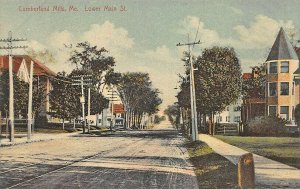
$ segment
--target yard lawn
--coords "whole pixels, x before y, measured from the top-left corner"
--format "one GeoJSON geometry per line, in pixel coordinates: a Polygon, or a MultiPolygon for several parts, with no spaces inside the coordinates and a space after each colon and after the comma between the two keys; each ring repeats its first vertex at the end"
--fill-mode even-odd
{"type": "Polygon", "coordinates": [[[299,169],[300,167],[300,138],[284,137],[252,137],[230,136],[221,136],[219,135],[215,137],[225,142],[241,148],[248,151],[268,158],[295,167],[299,169]]]}
{"type": "Polygon", "coordinates": [[[195,173],[197,177],[199,187],[202,188],[238,188],[237,181],[237,166],[236,166],[226,159],[213,151],[208,145],[202,142],[192,142],[188,141],[185,145],[188,151],[189,155],[189,159],[195,168],[195,173]]]}

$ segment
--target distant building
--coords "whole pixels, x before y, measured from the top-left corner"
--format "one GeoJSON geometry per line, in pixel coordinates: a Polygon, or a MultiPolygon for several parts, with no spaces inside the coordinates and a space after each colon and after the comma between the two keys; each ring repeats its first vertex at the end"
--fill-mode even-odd
{"type": "Polygon", "coordinates": [[[214,121],[220,123],[239,123],[241,120],[241,109],[242,101],[239,99],[238,101],[226,107],[224,111],[220,113],[216,114],[215,119],[214,121]]]}
{"type": "Polygon", "coordinates": [[[299,59],[284,30],[281,28],[274,43],[266,61],[267,70],[266,81],[266,109],[267,115],[278,115],[283,118],[287,120],[294,121],[294,110],[296,105],[299,104],[299,98],[300,84],[299,82],[300,76],[299,59]]]}
{"type": "MultiPolygon", "coordinates": [[[[46,116],[47,114],[46,113],[50,110],[49,97],[48,95],[51,89],[51,87],[50,78],[55,76],[56,74],[43,64],[39,61],[31,58],[30,56],[26,55],[14,55],[13,58],[13,73],[14,73],[22,80],[26,82],[29,82],[29,78],[30,66],[32,60],[33,62],[33,71],[34,79],[36,79],[39,83],[43,83],[43,85],[45,88],[46,97],[45,102],[42,106],[41,110],[40,115],[46,116]]],[[[0,55],[0,73],[4,70],[8,70],[9,68],[9,57],[7,56],[2,55],[1,57],[0,55]]]]}

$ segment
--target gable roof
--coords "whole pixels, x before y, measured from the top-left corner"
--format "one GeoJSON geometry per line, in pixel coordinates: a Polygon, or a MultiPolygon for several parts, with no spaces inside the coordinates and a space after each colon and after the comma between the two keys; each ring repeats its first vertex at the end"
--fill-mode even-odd
{"type": "MultiPolygon", "coordinates": [[[[54,76],[57,74],[51,70],[46,66],[39,61],[31,58],[30,56],[26,55],[14,55],[13,58],[13,72],[16,73],[18,72],[23,59],[25,59],[26,65],[29,73],[30,63],[32,60],[34,65],[33,74],[36,76],[40,76],[44,75],[49,76],[54,76]]],[[[9,57],[7,56],[0,56],[0,69],[8,69],[9,67],[9,57]]]]}
{"type": "Polygon", "coordinates": [[[298,57],[286,34],[282,27],[280,30],[274,43],[268,56],[267,61],[273,60],[286,59],[298,60],[298,57]]]}

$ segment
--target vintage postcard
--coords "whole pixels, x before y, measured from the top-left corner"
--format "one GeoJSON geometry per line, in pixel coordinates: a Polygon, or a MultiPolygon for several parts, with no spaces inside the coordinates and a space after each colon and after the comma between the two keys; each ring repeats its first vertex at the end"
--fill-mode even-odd
{"type": "Polygon", "coordinates": [[[51,188],[55,189],[68,188],[138,189],[163,188],[170,189],[229,188],[300,188],[300,15],[300,0],[140,0],[0,0],[0,188],[51,188]]]}

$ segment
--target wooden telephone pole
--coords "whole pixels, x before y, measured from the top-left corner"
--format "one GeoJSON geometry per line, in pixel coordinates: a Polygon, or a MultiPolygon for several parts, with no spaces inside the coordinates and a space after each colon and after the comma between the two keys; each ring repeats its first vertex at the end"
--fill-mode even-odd
{"type": "Polygon", "coordinates": [[[194,141],[199,140],[198,133],[197,113],[196,104],[195,90],[194,75],[194,71],[193,64],[191,59],[192,59],[191,49],[190,46],[194,46],[195,45],[200,44],[200,39],[198,42],[188,43],[183,44],[179,43],[175,46],[188,46],[189,59],[190,69],[190,87],[191,105],[191,113],[192,131],[192,140],[194,141]]]}
{"type": "Polygon", "coordinates": [[[9,63],[9,114],[10,132],[10,142],[14,142],[14,105],[13,100],[14,102],[13,85],[13,57],[12,50],[15,49],[24,49],[28,47],[26,46],[15,46],[14,47],[13,42],[28,41],[25,39],[18,39],[20,38],[13,39],[12,36],[12,32],[10,31],[8,35],[8,38],[4,39],[0,39],[0,42],[8,43],[7,44],[6,46],[0,46],[0,50],[3,49],[8,51],[9,63]]]}

